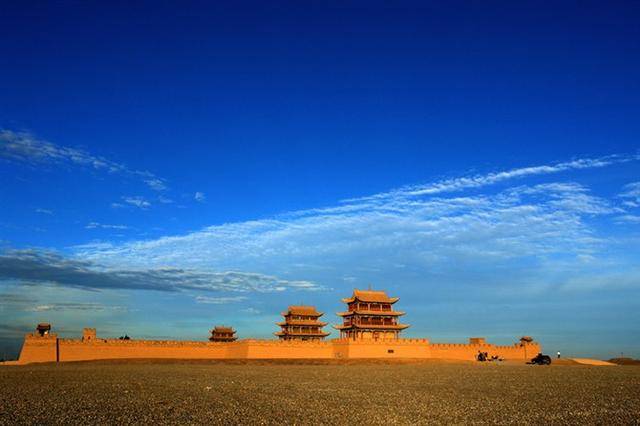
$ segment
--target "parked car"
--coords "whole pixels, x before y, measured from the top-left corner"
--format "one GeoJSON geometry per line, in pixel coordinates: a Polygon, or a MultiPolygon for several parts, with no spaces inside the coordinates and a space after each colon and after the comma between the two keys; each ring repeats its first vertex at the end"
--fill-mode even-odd
{"type": "Polygon", "coordinates": [[[547,355],[543,355],[542,353],[537,353],[536,357],[532,358],[529,364],[540,365],[550,365],[551,363],[551,357],[547,355]]]}

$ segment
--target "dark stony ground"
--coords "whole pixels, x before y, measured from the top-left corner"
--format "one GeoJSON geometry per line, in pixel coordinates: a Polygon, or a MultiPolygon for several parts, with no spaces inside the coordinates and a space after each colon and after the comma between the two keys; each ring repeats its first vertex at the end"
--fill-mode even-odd
{"type": "Polygon", "coordinates": [[[492,364],[485,365],[434,363],[403,364],[361,363],[319,365],[294,363],[265,363],[147,362],[132,363],[114,362],[56,364],[0,368],[0,424],[337,424],[459,424],[466,423],[557,424],[640,424],[640,366],[601,367],[560,365],[547,367],[543,366],[492,364]]]}

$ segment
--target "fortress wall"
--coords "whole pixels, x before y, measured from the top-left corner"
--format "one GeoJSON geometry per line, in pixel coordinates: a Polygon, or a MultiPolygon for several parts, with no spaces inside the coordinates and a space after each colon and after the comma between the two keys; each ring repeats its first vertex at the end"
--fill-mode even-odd
{"type": "Polygon", "coordinates": [[[24,341],[19,358],[19,364],[46,362],[57,362],[57,334],[52,334],[45,336],[41,336],[33,334],[27,334],[24,341]]]}
{"type": "Polygon", "coordinates": [[[88,342],[77,339],[60,339],[59,348],[60,361],[79,361],[84,360],[154,358],[172,359],[219,359],[228,358],[228,346],[233,344],[205,342],[173,341],[131,340],[107,339],[98,339],[88,342]]]}
{"type": "Polygon", "coordinates": [[[398,358],[414,358],[419,359],[431,357],[430,345],[428,339],[400,339],[378,340],[358,340],[338,339],[333,341],[334,349],[334,357],[339,358],[385,358],[389,359],[398,358]]]}
{"type": "Polygon", "coordinates": [[[319,342],[311,341],[283,341],[261,340],[244,340],[239,343],[246,345],[247,352],[245,357],[249,359],[321,359],[334,357],[333,344],[331,341],[323,341],[319,342]]]}
{"type": "Polygon", "coordinates": [[[529,360],[542,350],[537,343],[517,343],[511,346],[499,346],[485,343],[471,344],[430,344],[427,339],[361,340],[338,339],[326,341],[288,341],[247,339],[228,343],[200,341],[170,341],[103,339],[99,338],[81,339],[58,339],[56,335],[41,336],[29,333],[25,338],[19,361],[20,364],[39,362],[98,360],[105,359],[258,359],[324,359],[339,358],[424,359],[429,358],[475,360],[479,350],[508,360],[529,360]]]}
{"type": "Polygon", "coordinates": [[[518,343],[511,346],[500,346],[484,343],[486,344],[431,344],[431,354],[433,358],[441,358],[467,360],[475,360],[479,351],[482,352],[487,352],[490,357],[496,355],[503,359],[512,360],[528,360],[534,357],[540,350],[540,346],[536,343],[532,343],[522,344],[518,343]]]}
{"type": "Polygon", "coordinates": [[[244,340],[237,341],[228,343],[219,343],[222,345],[226,346],[227,359],[248,359],[248,346],[244,340]]]}
{"type": "Polygon", "coordinates": [[[60,361],[78,361],[83,360],[148,358],[179,359],[264,359],[333,358],[333,346],[331,342],[288,342],[265,340],[246,340],[227,343],[198,342],[190,341],[170,341],[99,339],[89,342],[85,342],[79,339],[60,339],[60,361]]]}

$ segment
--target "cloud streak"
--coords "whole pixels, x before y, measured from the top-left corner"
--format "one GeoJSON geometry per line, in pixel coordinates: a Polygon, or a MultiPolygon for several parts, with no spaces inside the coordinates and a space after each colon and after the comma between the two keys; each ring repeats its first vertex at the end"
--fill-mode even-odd
{"type": "Polygon", "coordinates": [[[127,308],[123,306],[111,306],[98,303],[63,302],[58,303],[54,303],[40,304],[25,308],[25,311],[30,312],[40,312],[63,311],[65,312],[70,311],[82,311],[99,312],[114,311],[123,312],[127,311],[127,308]]]}
{"type": "Polygon", "coordinates": [[[124,265],[135,268],[145,265],[169,265],[173,267],[252,270],[279,276],[305,276],[325,286],[340,285],[348,288],[372,281],[399,280],[424,285],[434,279],[434,270],[464,284],[464,274],[492,267],[512,270],[515,275],[534,265],[548,264],[554,257],[571,258],[578,262],[599,252],[608,242],[595,233],[590,221],[594,218],[617,216],[621,209],[607,200],[595,195],[586,187],[572,182],[537,184],[512,187],[491,195],[460,196],[448,198],[412,194],[381,199],[373,203],[367,200],[351,205],[352,209],[329,208],[293,213],[276,218],[212,226],[185,235],[119,244],[103,244],[76,248],[77,257],[111,266],[124,265]],[[343,279],[345,272],[351,277],[348,282],[343,279]]]}
{"type": "Polygon", "coordinates": [[[197,296],[195,299],[197,303],[206,304],[214,304],[219,305],[231,303],[235,303],[247,300],[247,297],[243,296],[218,297],[205,296],[197,296]]]}
{"type": "Polygon", "coordinates": [[[420,196],[462,191],[468,189],[474,189],[515,179],[540,175],[550,175],[572,170],[578,170],[600,168],[616,164],[640,160],[640,155],[613,155],[604,157],[577,159],[552,165],[545,165],[517,168],[510,170],[469,177],[461,177],[443,180],[433,183],[423,185],[409,186],[389,192],[364,197],[345,200],[345,202],[375,200],[396,197],[420,196]]]}
{"type": "Polygon", "coordinates": [[[132,269],[107,269],[93,262],[64,257],[54,252],[28,249],[30,250],[10,250],[0,254],[0,280],[23,282],[29,284],[53,284],[65,287],[93,290],[118,289],[137,290],[150,290],[172,292],[189,290],[194,291],[263,292],[280,292],[286,290],[317,290],[321,288],[312,282],[283,280],[276,277],[263,274],[233,271],[217,272],[202,270],[174,268],[132,269]]]}
{"type": "MultiPolygon", "coordinates": [[[[144,210],[149,208],[151,207],[151,203],[143,197],[141,196],[126,196],[128,197],[123,197],[122,200],[127,204],[144,210]]],[[[121,207],[124,205],[115,203],[113,204],[117,204],[117,206],[121,207]]]]}
{"type": "Polygon", "coordinates": [[[201,203],[204,202],[206,199],[206,197],[204,193],[202,192],[196,192],[194,195],[195,202],[196,201],[201,203]]]}
{"type": "Polygon", "coordinates": [[[132,169],[120,163],[112,161],[100,156],[95,156],[82,149],[61,146],[38,138],[27,132],[16,132],[0,128],[0,156],[10,160],[34,165],[43,164],[68,165],[76,166],[140,179],[150,188],[156,191],[162,191],[166,189],[166,181],[150,172],[132,169]]]}
{"type": "Polygon", "coordinates": [[[85,229],[105,229],[124,230],[129,229],[129,227],[125,225],[117,225],[103,224],[96,222],[89,222],[85,227],[85,229]]]}
{"type": "Polygon", "coordinates": [[[634,208],[636,207],[640,207],[640,182],[633,182],[626,185],[623,189],[623,191],[619,196],[624,200],[623,203],[625,206],[634,208]]]}
{"type": "MultiPolygon", "coordinates": [[[[508,187],[492,194],[462,193],[465,189],[536,174],[550,175],[565,170],[596,168],[631,161],[631,157],[612,156],[598,159],[576,160],[551,166],[540,166],[492,174],[467,180],[453,180],[392,191],[328,207],[292,212],[270,218],[211,226],[183,235],[120,243],[105,242],[74,247],[70,257],[38,250],[7,251],[0,258],[0,279],[44,283],[88,289],[129,289],[164,291],[258,293],[327,289],[339,286],[350,288],[372,282],[388,285],[397,280],[416,286],[434,286],[436,281],[458,282],[464,287],[469,276],[491,268],[509,272],[523,283],[531,279],[523,274],[554,270],[557,277],[579,265],[595,264],[611,242],[597,233],[593,221],[604,219],[634,224],[635,218],[619,206],[620,198],[609,200],[596,195],[587,187],[575,182],[553,182],[508,187]],[[457,191],[453,196],[444,197],[446,191],[457,191]]],[[[124,203],[143,208],[146,200],[141,197],[123,197],[124,203]]],[[[200,294],[200,303],[215,303],[230,295],[211,297],[200,294]]],[[[621,196],[625,199],[635,196],[636,186],[628,184],[621,196]]],[[[119,226],[95,224],[91,227],[119,226]]]]}

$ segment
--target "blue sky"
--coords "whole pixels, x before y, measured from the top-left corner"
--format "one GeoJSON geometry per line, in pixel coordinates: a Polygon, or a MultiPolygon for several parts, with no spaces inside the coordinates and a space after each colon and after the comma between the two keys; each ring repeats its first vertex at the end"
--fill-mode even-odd
{"type": "Polygon", "coordinates": [[[334,324],[340,301],[356,287],[382,288],[397,296],[411,326],[405,335],[441,341],[460,341],[480,334],[498,343],[510,343],[523,334],[535,335],[548,351],[605,357],[626,353],[640,358],[640,146],[638,142],[640,103],[640,5],[630,2],[604,6],[595,2],[414,4],[360,3],[272,3],[269,7],[254,4],[150,3],[97,5],[66,3],[4,6],[0,22],[0,85],[0,347],[14,353],[22,335],[40,321],[50,321],[63,336],[79,335],[82,326],[95,326],[103,336],[202,339],[213,324],[234,325],[242,337],[271,337],[279,312],[290,303],[316,304],[334,324]]]}

